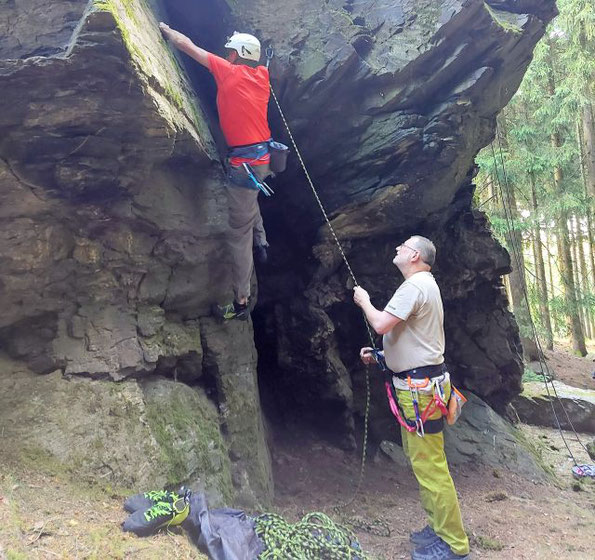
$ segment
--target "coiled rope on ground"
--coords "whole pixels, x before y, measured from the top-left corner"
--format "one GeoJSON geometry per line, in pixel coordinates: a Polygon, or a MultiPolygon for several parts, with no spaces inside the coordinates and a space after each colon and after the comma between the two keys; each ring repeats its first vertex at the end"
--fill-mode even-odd
{"type": "Polygon", "coordinates": [[[335,522],[322,512],[311,512],[306,515],[298,522],[293,524],[289,523],[280,515],[268,513],[259,516],[254,519],[256,532],[267,548],[259,555],[259,560],[369,560],[369,556],[364,553],[355,534],[349,529],[335,522]]]}

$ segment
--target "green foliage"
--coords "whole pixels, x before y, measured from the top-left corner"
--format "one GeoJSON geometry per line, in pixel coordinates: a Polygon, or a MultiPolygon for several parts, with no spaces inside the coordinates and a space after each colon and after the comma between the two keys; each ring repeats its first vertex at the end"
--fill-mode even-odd
{"type": "MultiPolygon", "coordinates": [[[[595,308],[593,271],[582,271],[576,297],[578,304],[571,303],[566,287],[561,283],[563,267],[557,244],[561,227],[586,233],[587,219],[594,223],[593,202],[586,194],[579,129],[583,107],[588,103],[595,106],[595,3],[591,0],[557,0],[560,14],[549,26],[544,37],[535,48],[533,60],[518,91],[509,104],[498,117],[498,133],[493,143],[478,154],[476,161],[480,167],[475,198],[476,205],[488,214],[494,234],[506,245],[512,257],[512,242],[519,237],[522,243],[530,308],[540,334],[545,334],[545,320],[540,314],[540,292],[537,288],[537,271],[532,248],[538,227],[541,233],[538,241],[547,264],[550,253],[552,282],[547,278],[548,304],[553,330],[559,336],[567,336],[569,316],[595,308]],[[546,234],[551,246],[545,247],[544,240],[546,234]]],[[[589,246],[585,250],[588,262],[589,246]]]]}
{"type": "MultiPolygon", "coordinates": [[[[535,372],[531,369],[525,368],[522,378],[522,383],[535,382],[544,382],[544,374],[535,372]]],[[[551,381],[551,375],[545,374],[547,381],[551,381]]]]}

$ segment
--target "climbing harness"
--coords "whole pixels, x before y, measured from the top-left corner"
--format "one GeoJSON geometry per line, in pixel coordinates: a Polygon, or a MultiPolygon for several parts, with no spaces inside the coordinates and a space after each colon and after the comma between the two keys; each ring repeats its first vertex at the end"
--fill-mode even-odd
{"type": "MultiPolygon", "coordinates": [[[[417,374],[417,370],[413,370],[410,375],[403,376],[399,374],[399,378],[404,377],[411,396],[416,420],[409,420],[400,406],[395,386],[395,374],[387,366],[383,352],[373,348],[372,353],[381,370],[385,375],[385,388],[391,412],[400,425],[409,432],[416,432],[418,436],[422,437],[426,434],[439,433],[443,428],[443,418],[428,420],[438,409],[446,419],[449,425],[454,424],[460,414],[461,408],[466,399],[458,390],[451,386],[450,400],[446,401],[443,385],[449,378],[443,373],[436,377],[425,377],[417,379],[413,376],[417,374]],[[419,394],[420,390],[433,393],[430,401],[421,413],[419,406],[419,394]]],[[[423,372],[425,368],[417,368],[423,372]]]]}
{"type": "Polygon", "coordinates": [[[270,140],[250,145],[244,146],[231,147],[228,152],[227,157],[230,165],[228,171],[228,177],[230,181],[234,186],[238,187],[258,190],[262,191],[265,196],[270,196],[275,193],[270,186],[263,180],[258,179],[254,170],[253,165],[265,164],[270,163],[270,155],[269,144],[270,140]]]}
{"type": "MultiPolygon", "coordinates": [[[[595,472],[595,465],[579,465],[567,441],[561,426],[560,420],[554,406],[554,400],[557,400],[573,433],[576,440],[588,455],[588,450],[581,440],[559,395],[553,380],[553,376],[550,372],[531,312],[526,286],[522,283],[523,298],[527,307],[532,336],[538,350],[538,357],[541,367],[542,376],[557,429],[574,464],[572,471],[574,476],[582,476],[578,472],[595,472]],[[552,388],[550,392],[550,383],[552,388]]],[[[511,204],[509,191],[510,185],[504,162],[503,153],[498,125],[496,131],[500,157],[500,166],[502,170],[502,180],[501,178],[493,142],[491,148],[497,182],[500,188],[500,195],[504,210],[507,229],[509,234],[513,231],[513,216],[510,208],[511,204]],[[505,190],[503,184],[507,186],[505,190]]],[[[512,252],[517,270],[522,270],[521,248],[517,247],[518,242],[514,236],[510,235],[512,252]]]]}

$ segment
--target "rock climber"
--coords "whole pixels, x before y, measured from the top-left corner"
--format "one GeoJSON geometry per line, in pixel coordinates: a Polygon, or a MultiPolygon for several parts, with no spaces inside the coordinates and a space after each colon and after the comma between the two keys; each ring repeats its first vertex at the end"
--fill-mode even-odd
{"type": "MultiPolygon", "coordinates": [[[[419,410],[425,409],[433,398],[433,390],[442,391],[447,402],[451,394],[450,376],[444,364],[444,347],[443,306],[439,287],[430,271],[435,261],[436,250],[434,244],[425,237],[414,235],[397,247],[393,261],[405,279],[382,311],[374,307],[366,290],[358,286],[354,287],[354,301],[363,311],[372,328],[383,337],[383,353],[377,354],[369,347],[361,348],[360,359],[366,364],[382,359],[391,372],[399,409],[409,425],[420,419],[419,410]]],[[[428,525],[421,530],[411,533],[410,539],[415,548],[412,554],[412,560],[439,560],[464,559],[469,557],[469,542],[463,526],[457,495],[449,470],[444,450],[442,410],[438,409],[427,417],[424,430],[406,429],[402,422],[401,430],[404,450],[410,461],[419,485],[422,505],[428,516],[428,525]]]]}
{"type": "Polygon", "coordinates": [[[217,85],[217,106],[221,129],[228,146],[227,163],[228,181],[226,188],[228,198],[230,231],[229,240],[232,256],[232,282],[234,293],[234,302],[217,308],[218,313],[224,320],[234,319],[247,320],[249,315],[250,283],[254,267],[254,257],[261,263],[266,262],[268,245],[258,202],[259,187],[255,185],[271,175],[269,141],[271,137],[267,116],[268,104],[270,93],[268,68],[258,64],[261,56],[261,45],[257,38],[249,34],[236,32],[226,41],[227,59],[222,58],[197,46],[186,36],[162,22],[158,25],[162,33],[177,48],[188,55],[210,71],[217,85]]]}

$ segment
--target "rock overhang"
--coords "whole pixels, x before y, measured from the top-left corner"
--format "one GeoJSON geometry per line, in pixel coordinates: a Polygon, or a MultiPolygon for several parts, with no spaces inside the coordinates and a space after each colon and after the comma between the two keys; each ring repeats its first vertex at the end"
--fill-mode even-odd
{"type": "MultiPolygon", "coordinates": [[[[40,87],[34,104],[12,97],[5,119],[14,135],[3,143],[4,175],[17,177],[13,201],[24,195],[39,214],[52,214],[66,231],[63,235],[54,225],[31,237],[61,240],[44,246],[47,261],[23,264],[38,275],[37,283],[20,286],[16,274],[8,279],[13,298],[27,300],[32,316],[49,318],[51,329],[40,319],[41,340],[52,340],[56,332],[72,333],[89,311],[87,299],[59,297],[56,292],[118,293],[118,297],[92,297],[94,304],[115,303],[119,313],[108,313],[111,322],[130,330],[129,301],[163,308],[178,321],[208,313],[208,303],[225,292],[225,273],[212,274],[213,262],[228,259],[219,249],[225,229],[224,201],[209,187],[221,180],[218,155],[207,129],[217,130],[212,115],[214,90],[206,70],[187,66],[201,101],[197,105],[187,84],[178,83],[177,61],[164,48],[148,6],[195,31],[198,43],[219,53],[224,37],[235,28],[251,32],[275,47],[271,79],[333,223],[362,282],[380,303],[396,285],[390,261],[395,241],[417,231],[435,239],[440,253],[436,274],[444,291],[449,333],[448,358],[456,365],[458,378],[496,406],[503,406],[518,390],[521,368],[517,331],[500,288],[500,275],[510,268],[506,254],[493,239],[481,213],[472,209],[474,155],[493,135],[495,116],[517,88],[534,46],[556,8],[552,1],[345,2],[301,0],[276,11],[261,2],[136,2],[109,0],[90,5],[66,48],[47,58],[2,62],[0,72],[11,79],[18,92],[33,74],[49,83],[63,73],[69,80],[59,96],[40,87]],[[83,83],[94,84],[76,107],[83,119],[68,119],[68,110],[60,110],[60,99],[75,100],[83,83]],[[194,194],[207,203],[187,214],[198,169],[202,178],[194,194]],[[18,109],[35,107],[41,115],[28,121],[18,109]],[[76,66],[76,56],[82,54],[101,64],[76,66]],[[86,207],[64,214],[64,199],[86,207]],[[174,86],[160,67],[164,62],[174,70],[174,86]],[[161,195],[173,172],[179,185],[161,195]],[[498,339],[501,356],[489,350],[489,339],[498,339]],[[55,114],[43,114],[44,102],[56,103],[55,114]],[[26,123],[28,136],[19,143],[20,123],[26,123]],[[77,236],[72,223],[93,235],[77,236]],[[197,236],[206,249],[195,251],[197,236]],[[200,213],[198,232],[192,230],[200,213]]],[[[259,313],[272,317],[278,379],[282,385],[299,373],[305,392],[291,395],[296,409],[311,408],[314,416],[331,404],[340,419],[336,428],[350,431],[359,400],[352,388],[360,376],[352,348],[364,334],[351,324],[348,340],[337,330],[360,319],[350,306],[347,274],[329,239],[321,216],[294,158],[287,172],[278,178],[278,196],[262,205],[271,237],[276,265],[260,274],[259,313]],[[309,344],[304,356],[295,355],[309,344]]],[[[276,134],[287,139],[273,105],[270,117],[276,134]]],[[[11,217],[18,217],[18,202],[11,217]]]]}

